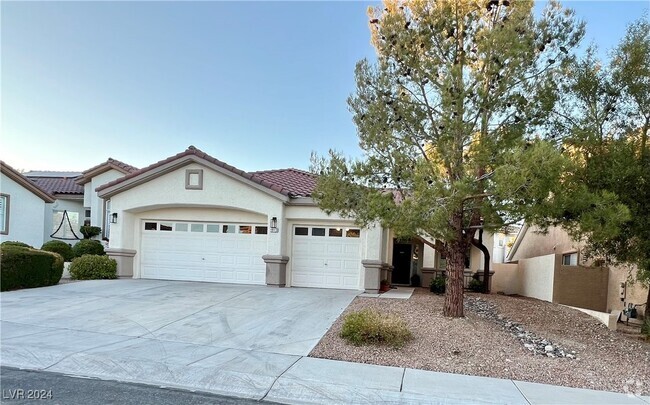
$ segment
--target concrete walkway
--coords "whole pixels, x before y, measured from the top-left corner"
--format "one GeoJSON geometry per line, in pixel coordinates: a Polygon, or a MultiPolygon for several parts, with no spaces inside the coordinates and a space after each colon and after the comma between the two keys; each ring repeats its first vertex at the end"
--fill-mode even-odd
{"type": "Polygon", "coordinates": [[[276,402],[325,404],[338,403],[458,403],[575,404],[622,403],[650,404],[648,397],[575,389],[514,381],[336,361],[305,357],[354,296],[355,292],[196,283],[170,282],[147,280],[85,281],[52,287],[1,293],[0,364],[6,366],[191,390],[276,402]]]}

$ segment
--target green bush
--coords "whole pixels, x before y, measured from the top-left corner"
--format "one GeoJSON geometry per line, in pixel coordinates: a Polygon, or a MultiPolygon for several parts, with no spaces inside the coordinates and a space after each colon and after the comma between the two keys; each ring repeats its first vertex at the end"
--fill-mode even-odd
{"type": "Polygon", "coordinates": [[[0,290],[4,291],[22,288],[30,288],[54,285],[58,283],[61,278],[63,272],[64,262],[63,257],[57,253],[28,248],[12,245],[4,245],[0,247],[0,261],[2,264],[0,268],[0,290]]]}
{"type": "Polygon", "coordinates": [[[6,247],[7,246],[12,246],[28,248],[33,248],[33,247],[25,243],[17,241],[4,241],[6,242],[2,242],[2,243],[0,246],[6,247]]]}
{"type": "Polygon", "coordinates": [[[73,260],[68,268],[72,279],[79,280],[104,279],[113,279],[117,278],[117,261],[106,256],[94,255],[84,255],[73,260]]]}
{"type": "Polygon", "coordinates": [[[74,257],[73,253],[72,248],[69,244],[62,241],[56,240],[53,240],[46,242],[42,245],[41,250],[53,252],[58,253],[63,257],[64,261],[70,261],[74,257]]]}
{"type": "Polygon", "coordinates": [[[73,253],[74,257],[80,257],[84,255],[105,255],[104,248],[100,241],[88,239],[84,239],[75,244],[72,248],[73,253]]]}
{"type": "Polygon", "coordinates": [[[437,294],[444,294],[446,289],[446,277],[444,276],[439,276],[434,278],[433,278],[430,283],[430,291],[437,294]]]}
{"type": "Polygon", "coordinates": [[[483,290],[483,282],[476,278],[473,278],[470,282],[468,286],[471,291],[476,292],[482,292],[483,290]]]}
{"type": "Polygon", "coordinates": [[[364,310],[348,314],[345,318],[340,334],[340,336],[356,346],[367,344],[387,345],[396,348],[402,347],[406,342],[412,338],[412,334],[404,321],[397,316],[392,314],[382,314],[375,310],[371,309],[364,309],[364,310]]]}
{"type": "Polygon", "coordinates": [[[80,231],[84,237],[86,239],[90,239],[100,234],[101,233],[101,229],[100,227],[85,225],[81,227],[80,226],[80,231]]]}

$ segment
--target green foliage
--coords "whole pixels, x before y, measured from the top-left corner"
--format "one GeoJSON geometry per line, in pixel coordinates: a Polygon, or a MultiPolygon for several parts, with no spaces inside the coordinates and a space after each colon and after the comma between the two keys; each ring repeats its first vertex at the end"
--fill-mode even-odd
{"type": "Polygon", "coordinates": [[[476,292],[482,292],[483,290],[483,282],[476,278],[473,278],[469,283],[468,287],[471,291],[476,292]]]}
{"type": "Polygon", "coordinates": [[[401,348],[412,338],[412,334],[404,321],[394,314],[384,314],[372,309],[365,309],[360,311],[351,313],[346,316],[339,336],[356,346],[368,344],[385,345],[395,348],[401,348]]]}
{"type": "Polygon", "coordinates": [[[446,289],[446,277],[442,276],[438,276],[436,277],[431,279],[430,286],[430,291],[437,294],[444,294],[446,289]]]}
{"type": "Polygon", "coordinates": [[[647,337],[645,338],[650,338],[650,315],[646,315],[644,319],[644,322],[641,329],[641,333],[645,335],[647,337]]]}
{"type": "Polygon", "coordinates": [[[59,254],[52,252],[48,252],[24,247],[7,245],[3,244],[0,248],[0,261],[2,265],[0,268],[0,283],[1,291],[5,291],[22,288],[30,288],[53,285],[58,283],[62,275],[64,263],[63,258],[59,254]]]}
{"type": "Polygon", "coordinates": [[[73,253],[75,257],[80,257],[87,254],[92,255],[105,255],[104,248],[100,241],[95,240],[85,239],[76,243],[72,248],[73,253]]]}
{"type": "Polygon", "coordinates": [[[64,261],[70,261],[74,257],[73,253],[72,248],[69,244],[62,241],[56,240],[53,240],[46,242],[42,245],[41,250],[53,252],[58,253],[63,257],[64,261]]]}
{"type": "Polygon", "coordinates": [[[563,135],[557,139],[574,165],[564,176],[565,195],[563,209],[556,217],[556,223],[562,225],[576,239],[581,239],[587,242],[587,256],[603,261],[637,266],[636,278],[650,287],[650,173],[650,97],[650,23],[643,18],[628,27],[626,35],[612,54],[609,64],[602,64],[595,56],[595,50],[591,49],[584,58],[569,65],[567,79],[560,86],[562,96],[550,121],[549,133],[563,135]]]}
{"type": "Polygon", "coordinates": [[[1,246],[5,247],[12,246],[28,248],[33,248],[33,247],[25,243],[17,241],[6,241],[1,243],[0,247],[1,246]]]}
{"type": "MultiPolygon", "coordinates": [[[[321,174],[313,196],[323,210],[355,219],[360,225],[380,224],[395,231],[397,237],[427,236],[438,243],[437,249],[450,256],[463,255],[482,220],[488,232],[521,220],[541,222],[557,211],[556,196],[561,196],[559,180],[569,162],[550,141],[537,138],[538,131],[551,112],[558,97],[556,85],[571,59],[571,52],[583,35],[583,26],[574,22],[574,13],[551,0],[539,19],[535,17],[532,1],[524,0],[486,4],[466,1],[447,0],[408,2],[385,0],[383,5],[369,11],[372,42],[377,52],[377,63],[361,60],[355,68],[356,91],[348,100],[364,155],[363,159],[351,160],[331,150],[328,157],[312,156],[312,171],[321,174]]],[[[462,286],[458,277],[451,277],[448,291],[460,291],[445,307],[445,315],[462,316],[462,286]]],[[[463,271],[462,262],[456,260],[448,270],[456,274],[463,271]]]]}
{"type": "Polygon", "coordinates": [[[80,257],[75,258],[70,265],[69,270],[72,279],[79,280],[102,279],[113,279],[117,278],[117,263],[115,260],[105,256],[87,254],[80,257]]]}
{"type": "Polygon", "coordinates": [[[80,227],[80,231],[83,235],[85,239],[90,239],[94,237],[95,236],[100,235],[101,231],[100,227],[85,225],[80,227]]]}

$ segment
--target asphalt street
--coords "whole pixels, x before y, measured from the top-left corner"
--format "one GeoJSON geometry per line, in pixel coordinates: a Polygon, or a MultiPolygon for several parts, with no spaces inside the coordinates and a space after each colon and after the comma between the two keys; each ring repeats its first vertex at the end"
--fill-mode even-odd
{"type": "Polygon", "coordinates": [[[260,404],[259,401],[221,396],[217,395],[144,385],[67,376],[59,373],[24,370],[6,367],[0,367],[0,381],[1,393],[0,402],[15,404],[45,404],[49,405],[60,404],[72,405],[113,404],[141,404],[174,405],[182,404],[193,405],[215,404],[238,405],[260,404]]]}

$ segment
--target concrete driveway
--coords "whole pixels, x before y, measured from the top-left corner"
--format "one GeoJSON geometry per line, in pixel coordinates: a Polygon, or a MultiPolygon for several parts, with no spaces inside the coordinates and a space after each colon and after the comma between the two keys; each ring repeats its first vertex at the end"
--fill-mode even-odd
{"type": "Polygon", "coordinates": [[[356,295],[357,291],[286,288],[152,280],[98,280],[1,293],[0,331],[1,343],[0,363],[5,366],[52,371],[75,375],[195,389],[259,399],[266,395],[277,378],[303,356],[307,355],[356,295]]]}

